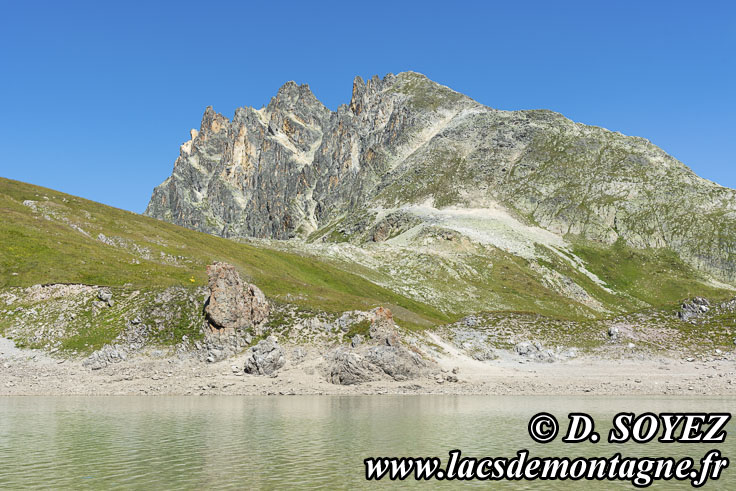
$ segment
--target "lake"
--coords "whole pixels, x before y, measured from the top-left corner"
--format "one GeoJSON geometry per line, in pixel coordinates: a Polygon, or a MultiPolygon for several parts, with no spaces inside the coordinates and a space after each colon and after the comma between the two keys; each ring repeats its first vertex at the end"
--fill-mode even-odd
{"type": "MultiPolygon", "coordinates": [[[[607,444],[604,440],[616,412],[731,412],[736,398],[607,397],[415,396],[135,397],[0,397],[0,489],[31,487],[90,489],[129,489],[322,488],[326,489],[392,487],[454,488],[472,486],[498,486],[509,489],[566,489],[570,488],[633,489],[630,483],[594,482],[513,482],[509,483],[384,481],[366,482],[363,458],[384,456],[441,457],[445,463],[450,449],[460,449],[465,457],[513,456],[524,447],[537,456],[609,456],[619,452],[626,456],[691,456],[698,460],[712,448],[719,448],[726,457],[736,458],[736,439],[734,421],[727,426],[730,435],[723,444],[607,444]],[[564,431],[568,412],[586,412],[594,416],[604,441],[594,444],[564,444],[557,440],[546,445],[533,442],[526,430],[530,417],[542,410],[555,415],[564,431]]],[[[717,481],[708,483],[704,489],[736,489],[736,462],[717,481]]],[[[652,486],[656,489],[687,488],[687,484],[670,482],[652,486]]]]}

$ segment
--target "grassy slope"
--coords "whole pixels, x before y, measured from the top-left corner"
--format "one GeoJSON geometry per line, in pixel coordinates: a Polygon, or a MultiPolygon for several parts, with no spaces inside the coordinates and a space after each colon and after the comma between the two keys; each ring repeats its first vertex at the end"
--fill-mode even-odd
{"type": "MultiPolygon", "coordinates": [[[[235,264],[249,280],[260,286],[270,298],[299,305],[303,308],[335,312],[388,305],[405,326],[415,327],[439,324],[469,313],[488,309],[477,305],[456,305],[447,313],[379,286],[370,280],[381,274],[368,274],[355,265],[339,264],[328,260],[239,243],[205,234],[40,187],[0,178],[0,287],[53,283],[81,283],[146,289],[176,285],[193,286],[206,284],[205,266],[217,259],[235,264]],[[119,242],[121,246],[110,246],[97,239],[100,233],[119,242]],[[36,201],[37,211],[22,203],[26,200],[36,201]],[[148,249],[146,260],[134,246],[148,249]],[[88,236],[74,228],[80,227],[88,236]]],[[[645,305],[670,308],[684,298],[700,295],[714,299],[732,296],[732,292],[707,285],[703,277],[670,252],[632,249],[617,245],[612,248],[577,240],[574,251],[611,288],[625,296],[607,294],[559,260],[549,266],[571,277],[614,312],[628,312],[641,309],[645,305]]],[[[582,320],[580,306],[545,287],[524,264],[496,257],[490,274],[467,278],[452,287],[462,287],[503,299],[504,310],[539,313],[548,316],[582,320]]],[[[486,270],[482,264],[471,264],[478,271],[486,270]]]]}
{"type": "Polygon", "coordinates": [[[0,287],[55,283],[78,283],[117,286],[128,284],[137,288],[150,288],[177,285],[201,285],[206,283],[205,266],[214,261],[224,261],[234,264],[251,281],[258,285],[272,299],[294,303],[303,307],[336,312],[385,305],[393,309],[397,318],[410,326],[431,325],[446,321],[447,317],[432,307],[399,295],[355,275],[336,268],[316,259],[251,246],[193,231],[146,217],[47,189],[11,180],[0,178],[0,287]],[[122,244],[117,246],[108,245],[97,239],[100,233],[122,244]],[[37,213],[22,203],[26,200],[37,201],[37,213]],[[149,250],[142,254],[135,251],[135,246],[149,250]],[[80,227],[88,236],[74,228],[80,227]]]}
{"type": "Polygon", "coordinates": [[[574,248],[575,254],[584,260],[591,270],[606,282],[609,287],[615,291],[623,292],[640,301],[655,307],[667,307],[684,299],[696,296],[702,296],[718,300],[724,300],[733,296],[733,291],[724,289],[708,284],[704,275],[682,261],[676,253],[668,249],[634,249],[626,246],[620,241],[610,247],[590,242],[578,241],[574,248]]]}
{"type": "MultiPolygon", "coordinates": [[[[603,287],[548,248],[537,245],[538,264],[571,279],[609,312],[598,311],[570,298],[554,284],[550,284],[539,270],[533,268],[532,262],[490,246],[469,246],[462,241],[435,240],[431,251],[411,247],[386,249],[374,245],[367,261],[354,252],[348,253],[355,261],[341,257],[321,257],[336,266],[398,291],[416,291],[416,298],[422,298],[429,289],[428,302],[455,316],[481,312],[527,312],[554,318],[582,321],[593,318],[604,318],[650,308],[674,309],[684,299],[700,295],[716,301],[734,297],[734,289],[720,288],[705,274],[688,265],[669,249],[635,249],[619,242],[610,246],[570,235],[571,253],[603,282],[603,287]]],[[[365,234],[347,238],[356,246],[370,240],[365,234]]],[[[340,243],[346,240],[342,237],[335,240],[327,227],[320,232],[331,242],[340,243]]],[[[410,244],[422,244],[423,235],[410,244]]],[[[459,235],[448,230],[445,235],[459,235]]]]}

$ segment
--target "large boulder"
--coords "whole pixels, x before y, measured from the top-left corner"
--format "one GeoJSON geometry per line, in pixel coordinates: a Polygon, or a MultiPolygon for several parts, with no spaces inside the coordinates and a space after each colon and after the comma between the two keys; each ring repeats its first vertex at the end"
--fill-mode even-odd
{"type": "Polygon", "coordinates": [[[326,377],[329,382],[340,385],[352,385],[382,379],[389,379],[397,381],[404,381],[420,377],[426,374],[429,368],[429,363],[416,353],[403,346],[390,346],[379,344],[354,348],[346,347],[339,347],[328,355],[325,370],[326,377]]]}
{"type": "Polygon", "coordinates": [[[575,352],[574,350],[570,351],[563,355],[560,355],[551,349],[547,349],[538,341],[524,341],[514,345],[514,351],[520,356],[530,361],[534,361],[550,363],[555,362],[558,358],[563,359],[573,357],[575,352]]]}
{"type": "Polygon", "coordinates": [[[417,353],[399,345],[395,346],[384,346],[381,345],[369,347],[365,355],[366,360],[390,378],[397,381],[403,381],[419,377],[425,373],[428,367],[428,363],[417,353]]]}
{"type": "Polygon", "coordinates": [[[245,373],[256,375],[272,375],[279,369],[285,365],[286,361],[284,351],[279,345],[274,336],[270,336],[266,339],[261,341],[246,352],[246,358],[244,366],[245,373]]]}
{"type": "Polygon", "coordinates": [[[372,364],[357,351],[343,347],[340,347],[331,353],[328,359],[326,370],[326,377],[329,382],[339,385],[354,385],[370,381],[380,377],[380,370],[372,364]]]}
{"type": "Polygon", "coordinates": [[[371,321],[367,339],[357,335],[352,338],[350,347],[344,346],[337,348],[327,355],[324,370],[326,379],[332,383],[342,385],[352,385],[382,379],[402,381],[420,377],[428,373],[430,364],[417,353],[408,348],[401,342],[397,328],[393,320],[390,310],[380,307],[368,313],[371,321]]]}
{"type": "Polygon", "coordinates": [[[237,330],[249,328],[260,325],[267,317],[270,311],[270,307],[262,291],[254,285],[243,282],[235,268],[231,264],[216,262],[207,268],[208,279],[209,297],[205,304],[205,313],[210,324],[214,327],[220,329],[237,330]]]}

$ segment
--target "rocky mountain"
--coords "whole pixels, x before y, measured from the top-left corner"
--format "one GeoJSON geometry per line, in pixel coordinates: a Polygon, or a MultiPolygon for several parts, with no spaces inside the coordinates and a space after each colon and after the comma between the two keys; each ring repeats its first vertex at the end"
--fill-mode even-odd
{"type": "MultiPolygon", "coordinates": [[[[193,229],[231,238],[304,239],[294,248],[360,265],[366,276],[416,298],[439,297],[438,304],[457,302],[479,308],[519,308],[529,304],[488,287],[492,281],[482,268],[509,264],[530,282],[528,287],[518,286],[518,295],[539,298],[562,295],[577,309],[600,312],[658,303],[642,292],[651,286],[620,277],[616,264],[625,270],[631,263],[646,274],[648,262],[661,284],[689,279],[721,287],[736,283],[736,192],[701,178],[649,141],[574,122],[547,110],[503,111],[484,106],[415,72],[368,79],[355,78],[351,103],[330,112],[305,85],[286,83],[264,109],[238,108],[231,121],[207,107],[200,128],[182,145],[171,176],[155,189],[145,214],[193,229]],[[438,278],[450,291],[425,286],[438,278]]],[[[689,286],[673,292],[673,296],[693,291],[689,286]]]]}
{"type": "Polygon", "coordinates": [[[0,351],[4,353],[2,386],[14,393],[75,392],[81,386],[86,393],[201,393],[215,387],[250,387],[248,394],[276,390],[270,383],[258,387],[223,379],[228,364],[235,375],[278,375],[292,392],[291,376],[311,384],[308,393],[325,393],[324,385],[414,381],[436,385],[461,381],[455,368],[460,361],[479,367],[494,359],[512,363],[565,361],[580,354],[618,358],[656,356],[659,367],[663,354],[682,360],[709,359],[732,360],[736,331],[736,302],[733,291],[684,264],[673,252],[628,249],[618,242],[609,248],[586,245],[513,220],[500,208],[486,208],[483,213],[449,205],[433,216],[416,204],[385,216],[379,227],[352,230],[349,242],[330,242],[337,225],[306,240],[251,239],[249,244],[201,233],[48,189],[0,178],[0,351]],[[219,367],[209,373],[216,381],[202,387],[203,361],[219,367]],[[173,387],[174,369],[185,375],[173,387]]]}

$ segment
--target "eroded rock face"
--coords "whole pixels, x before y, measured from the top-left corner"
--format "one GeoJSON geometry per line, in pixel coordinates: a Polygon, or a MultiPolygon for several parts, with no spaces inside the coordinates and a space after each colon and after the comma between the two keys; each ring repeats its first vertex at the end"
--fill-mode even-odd
{"type": "Polygon", "coordinates": [[[268,316],[270,309],[268,302],[260,289],[254,285],[243,282],[235,267],[226,263],[217,262],[207,267],[208,281],[208,286],[210,294],[205,306],[205,313],[213,328],[234,330],[245,329],[260,325],[268,316]]]}
{"type": "Polygon", "coordinates": [[[370,311],[371,321],[368,340],[364,340],[362,336],[356,341],[357,335],[352,339],[349,347],[341,346],[326,356],[325,376],[330,383],[342,385],[352,385],[380,379],[390,379],[401,381],[417,378],[427,374],[431,364],[419,355],[402,344],[390,310],[382,307],[370,311]]]}
{"type": "Polygon", "coordinates": [[[422,357],[403,346],[370,345],[357,348],[341,347],[330,353],[327,360],[326,377],[329,382],[340,385],[352,385],[382,379],[392,379],[398,381],[404,381],[420,377],[428,373],[429,365],[422,357]]]}
{"type": "Polygon", "coordinates": [[[286,358],[284,352],[274,336],[270,336],[266,339],[261,341],[246,352],[247,356],[244,366],[245,373],[256,375],[272,375],[286,364],[286,358]]]}
{"type": "Polygon", "coordinates": [[[428,363],[418,354],[401,345],[393,346],[379,346],[370,346],[365,354],[365,358],[374,366],[379,368],[385,375],[397,381],[403,381],[419,377],[425,372],[428,367],[428,363]]]}
{"type": "Polygon", "coordinates": [[[251,342],[251,331],[260,335],[262,326],[270,312],[270,305],[261,290],[254,285],[243,281],[235,268],[227,263],[216,262],[207,267],[209,296],[205,303],[204,310],[206,317],[204,348],[204,359],[209,362],[217,362],[234,355],[251,342]]]}
{"type": "Polygon", "coordinates": [[[373,380],[380,376],[380,371],[367,360],[359,352],[343,347],[341,347],[331,353],[330,357],[327,361],[326,377],[329,382],[339,385],[355,385],[373,380]]]}

